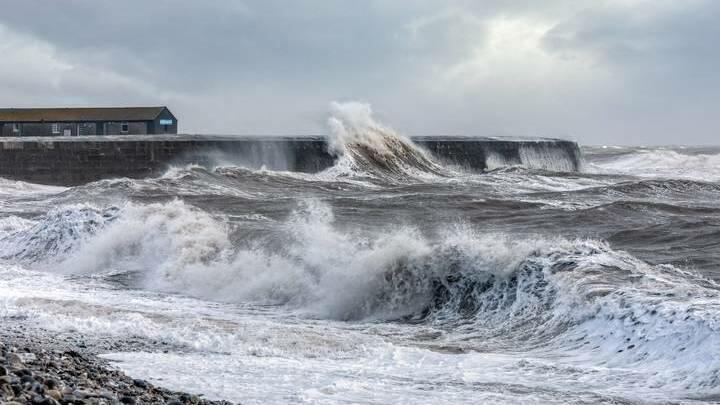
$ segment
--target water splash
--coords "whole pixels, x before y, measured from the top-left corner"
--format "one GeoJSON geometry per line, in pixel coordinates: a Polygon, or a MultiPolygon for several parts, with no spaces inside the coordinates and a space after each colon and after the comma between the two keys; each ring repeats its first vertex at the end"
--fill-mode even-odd
{"type": "Polygon", "coordinates": [[[431,238],[413,227],[401,226],[370,234],[338,228],[331,207],[313,199],[304,201],[283,225],[265,239],[257,239],[254,246],[234,246],[226,222],[179,201],[144,205],[131,204],[107,210],[71,207],[62,208],[2,239],[5,246],[27,246],[15,252],[17,260],[52,258],[54,265],[47,270],[100,275],[125,271],[139,274],[138,282],[144,289],[174,292],[216,301],[279,305],[304,316],[343,321],[391,321],[402,324],[421,324],[444,332],[441,341],[423,340],[423,345],[479,350],[551,351],[586,365],[665,371],[656,373],[648,384],[673,389],[717,392],[720,370],[718,363],[720,286],[713,282],[671,266],[652,266],[598,241],[520,237],[508,234],[490,234],[466,225],[450,226],[431,238]]]}
{"type": "Polygon", "coordinates": [[[630,151],[626,153],[619,153],[615,156],[588,164],[588,172],[603,174],[624,174],[634,176],[652,178],[679,179],[693,180],[707,182],[715,182],[720,180],[720,153],[694,153],[690,151],[685,152],[658,148],[659,149],[643,149],[630,151]]]}
{"type": "Polygon", "coordinates": [[[429,154],[413,143],[410,139],[375,120],[369,104],[354,102],[339,103],[334,101],[331,105],[331,116],[327,121],[332,133],[328,140],[330,151],[341,156],[338,167],[384,179],[404,180],[411,178],[442,175],[446,170],[433,160],[429,154]]]}

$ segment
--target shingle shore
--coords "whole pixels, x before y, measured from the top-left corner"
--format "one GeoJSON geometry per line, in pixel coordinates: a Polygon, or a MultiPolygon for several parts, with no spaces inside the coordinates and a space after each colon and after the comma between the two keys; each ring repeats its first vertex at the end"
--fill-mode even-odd
{"type": "Polygon", "coordinates": [[[3,335],[0,331],[0,404],[41,404],[46,405],[69,404],[175,404],[231,404],[224,401],[210,401],[195,395],[176,392],[154,386],[147,381],[131,378],[120,371],[111,367],[108,362],[81,348],[64,343],[50,342],[43,336],[9,334],[3,335]]]}

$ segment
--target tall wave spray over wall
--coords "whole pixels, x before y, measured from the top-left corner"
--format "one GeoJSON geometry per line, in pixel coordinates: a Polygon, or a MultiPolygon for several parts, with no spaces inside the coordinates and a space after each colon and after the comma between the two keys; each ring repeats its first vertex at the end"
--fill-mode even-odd
{"type": "Polygon", "coordinates": [[[331,152],[341,155],[341,160],[337,163],[340,168],[380,178],[404,179],[410,177],[442,174],[445,170],[432,159],[430,155],[413,143],[410,139],[375,120],[369,104],[357,102],[332,102],[331,107],[331,116],[328,120],[328,124],[331,130],[331,134],[328,141],[331,152]]]}

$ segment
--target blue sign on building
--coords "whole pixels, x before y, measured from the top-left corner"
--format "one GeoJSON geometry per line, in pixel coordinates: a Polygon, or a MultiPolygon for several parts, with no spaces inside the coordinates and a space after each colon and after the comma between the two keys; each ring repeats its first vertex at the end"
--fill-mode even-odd
{"type": "Polygon", "coordinates": [[[160,125],[171,125],[173,124],[173,120],[171,119],[162,119],[159,121],[160,125]]]}

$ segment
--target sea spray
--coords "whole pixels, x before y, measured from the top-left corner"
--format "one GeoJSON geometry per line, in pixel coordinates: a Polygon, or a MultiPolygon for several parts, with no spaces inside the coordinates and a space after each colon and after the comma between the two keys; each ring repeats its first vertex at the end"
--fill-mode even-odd
{"type": "Polygon", "coordinates": [[[619,173],[634,176],[654,178],[693,180],[707,182],[717,182],[720,178],[720,153],[693,153],[681,150],[671,150],[659,148],[657,149],[621,150],[609,156],[603,156],[601,160],[593,161],[588,165],[587,170],[592,173],[605,174],[619,173]]]}
{"type": "MultiPolygon", "coordinates": [[[[271,239],[281,238],[286,249],[273,251],[263,248],[267,241],[258,240],[254,248],[232,246],[228,237],[228,228],[218,219],[178,201],[163,204],[129,205],[118,211],[111,221],[99,222],[95,215],[85,214],[86,221],[97,226],[81,226],[77,217],[62,223],[81,232],[40,232],[39,237],[48,236],[57,255],[66,257],[54,268],[79,274],[123,270],[141,273],[140,282],[146,288],[183,294],[219,301],[282,305],[306,316],[353,321],[383,320],[421,322],[448,331],[454,339],[477,348],[534,348],[555,346],[567,355],[581,356],[588,351],[609,364],[673,362],[673,382],[700,386],[709,384],[719,371],[712,367],[703,370],[685,368],[681,362],[691,344],[693,356],[712,356],[720,343],[718,338],[720,287],[712,281],[670,266],[652,266],[597,241],[515,237],[508,234],[488,234],[463,224],[439,230],[437,238],[430,238],[412,227],[391,227],[379,234],[352,233],[336,228],[331,207],[316,200],[305,200],[271,239]],[[71,236],[74,248],[57,236],[71,236]]],[[[54,213],[47,218],[48,224],[57,224],[62,215],[54,213]]],[[[21,251],[18,258],[33,257],[28,249],[21,251]]],[[[39,239],[34,248],[42,251],[44,246],[39,239]]]]}
{"type": "Polygon", "coordinates": [[[334,101],[331,105],[331,117],[327,120],[331,133],[328,139],[329,148],[331,152],[341,156],[341,160],[338,164],[341,169],[345,168],[383,179],[400,180],[406,180],[431,175],[442,175],[446,170],[432,159],[430,155],[413,143],[410,139],[375,120],[369,104],[354,102],[339,103],[334,101]]]}
{"type": "Polygon", "coordinates": [[[4,224],[14,226],[6,230],[0,239],[0,257],[6,259],[14,259],[26,262],[41,262],[51,258],[63,258],[83,242],[87,242],[108,222],[113,220],[118,212],[118,207],[111,207],[104,209],[99,209],[89,204],[71,204],[53,209],[37,221],[25,219],[20,221],[14,220],[4,224]]]}
{"type": "MultiPolygon", "coordinates": [[[[444,332],[439,342],[424,340],[424,345],[472,350],[539,351],[552,350],[570,360],[597,366],[628,367],[646,370],[663,367],[667,372],[657,373],[648,384],[713,392],[719,372],[717,362],[720,289],[716,283],[669,265],[652,266],[624,252],[616,251],[603,242],[485,232],[482,228],[461,223],[436,229],[434,237],[411,226],[389,226],[381,232],[360,231],[340,227],[330,206],[316,199],[305,199],[274,232],[250,245],[233,245],[229,234],[243,230],[229,228],[225,220],[180,201],[149,204],[133,204],[105,209],[88,207],[62,207],[13,234],[18,243],[34,240],[15,257],[37,263],[49,241],[55,266],[38,266],[46,271],[97,276],[137,273],[135,287],[222,302],[278,306],[313,319],[422,325],[444,332]],[[63,214],[76,211],[81,215],[63,214]]],[[[156,321],[132,313],[118,314],[103,319],[119,331],[130,331],[132,323],[145,324],[145,335],[172,338],[157,329],[156,321]]],[[[231,348],[234,341],[225,335],[222,340],[231,348]]],[[[13,235],[2,241],[11,247],[13,235]]],[[[88,331],[100,321],[87,322],[88,331]]],[[[188,345],[187,334],[177,342],[188,345]]],[[[81,317],[82,307],[71,311],[81,317]]],[[[42,312],[40,301],[32,306],[42,312]]]]}

